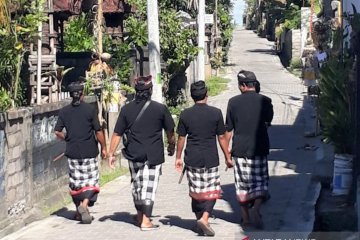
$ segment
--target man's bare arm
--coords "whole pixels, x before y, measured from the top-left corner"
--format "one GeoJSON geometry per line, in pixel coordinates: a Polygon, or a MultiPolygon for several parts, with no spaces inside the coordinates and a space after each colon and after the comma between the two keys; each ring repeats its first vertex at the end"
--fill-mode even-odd
{"type": "Polygon", "coordinates": [[[64,132],[56,131],[55,130],[55,134],[57,137],[58,138],[61,140],[65,140],[65,133],[64,132]]]}
{"type": "Polygon", "coordinates": [[[101,131],[96,131],[96,137],[101,146],[101,152],[102,158],[106,158],[107,154],[106,143],[104,134],[103,130],[99,130],[101,131]]]}
{"type": "Polygon", "coordinates": [[[167,133],[168,145],[168,149],[167,147],[168,154],[169,156],[173,156],[173,155],[175,151],[175,136],[174,129],[171,129],[173,130],[167,132],[166,135],[167,133]]]}
{"type": "Polygon", "coordinates": [[[120,142],[121,138],[121,136],[114,132],[111,139],[109,152],[108,155],[108,161],[109,167],[114,169],[115,167],[115,159],[114,154],[120,142]]]}
{"type": "Polygon", "coordinates": [[[223,152],[225,157],[225,162],[227,166],[227,167],[231,168],[233,166],[231,158],[231,155],[229,149],[229,141],[227,139],[225,134],[223,135],[219,135],[218,137],[218,141],[223,152]]]}
{"type": "Polygon", "coordinates": [[[180,136],[178,137],[176,153],[175,169],[179,172],[181,172],[183,167],[183,162],[181,158],[182,153],[185,143],[186,138],[184,136],[180,136]]]}

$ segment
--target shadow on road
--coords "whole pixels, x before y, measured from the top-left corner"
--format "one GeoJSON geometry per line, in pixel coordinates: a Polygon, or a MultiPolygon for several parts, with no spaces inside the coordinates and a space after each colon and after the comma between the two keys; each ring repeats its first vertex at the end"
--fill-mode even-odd
{"type": "Polygon", "coordinates": [[[167,225],[174,226],[195,232],[196,221],[194,215],[194,219],[183,219],[178,216],[172,215],[168,215],[164,218],[159,220],[162,224],[167,225]]]}
{"type": "Polygon", "coordinates": [[[115,212],[115,213],[111,215],[107,215],[100,218],[99,219],[100,222],[104,222],[108,220],[124,222],[132,225],[137,226],[136,220],[135,219],[136,215],[133,215],[128,212],[115,212]]]}
{"type": "Polygon", "coordinates": [[[256,53],[260,53],[272,55],[278,55],[271,49],[249,49],[251,50],[247,50],[247,52],[256,53]]]}
{"type": "Polygon", "coordinates": [[[50,215],[56,215],[54,216],[62,217],[69,220],[75,220],[75,217],[76,211],[72,210],[70,210],[66,207],[64,207],[50,215]]]}

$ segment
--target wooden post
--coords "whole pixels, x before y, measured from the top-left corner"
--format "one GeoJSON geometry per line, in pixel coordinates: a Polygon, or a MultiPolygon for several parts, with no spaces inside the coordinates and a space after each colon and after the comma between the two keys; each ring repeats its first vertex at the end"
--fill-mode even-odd
{"type": "Polygon", "coordinates": [[[103,16],[102,5],[103,1],[102,0],[98,0],[98,4],[97,19],[97,26],[98,34],[97,38],[98,44],[98,52],[99,56],[103,53],[103,49],[102,38],[103,38],[102,33],[102,22],[103,16]]]}

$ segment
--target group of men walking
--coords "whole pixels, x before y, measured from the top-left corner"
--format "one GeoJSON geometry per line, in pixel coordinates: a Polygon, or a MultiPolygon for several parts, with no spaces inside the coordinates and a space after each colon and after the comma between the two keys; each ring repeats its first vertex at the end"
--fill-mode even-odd
{"type": "MultiPolygon", "coordinates": [[[[205,81],[198,81],[191,85],[191,96],[195,103],[192,107],[185,109],[180,115],[176,131],[178,135],[175,165],[176,170],[187,176],[189,184],[189,194],[192,200],[191,205],[197,221],[197,230],[199,234],[214,236],[215,234],[209,223],[209,218],[217,200],[222,197],[219,168],[219,156],[216,144],[217,140],[224,155],[226,168],[234,168],[235,188],[241,211],[241,224],[246,227],[251,226],[262,228],[260,205],[269,198],[268,185],[269,180],[267,158],[269,151],[269,140],[267,132],[273,117],[273,108],[270,98],[259,94],[260,84],[253,72],[241,70],[238,75],[238,85],[242,94],[229,99],[225,123],[221,110],[207,104],[208,95],[205,81]],[[184,161],[182,157],[185,144],[184,161]],[[232,146],[228,146],[232,139],[232,146]]],[[[71,195],[77,208],[76,218],[84,223],[91,223],[92,219],[88,207],[93,205],[99,192],[98,181],[99,177],[96,140],[101,144],[102,158],[107,158],[110,167],[114,167],[116,150],[122,138],[124,147],[121,152],[128,161],[131,178],[131,189],[134,203],[137,213],[135,221],[142,231],[156,230],[160,227],[150,222],[161,170],[161,165],[164,161],[164,146],[162,133],[164,129],[167,136],[167,149],[169,157],[175,154],[175,122],[166,106],[151,100],[152,88],[151,76],[140,77],[135,80],[136,95],[134,100],[122,107],[111,140],[109,151],[107,151],[104,138],[94,109],[82,101],[83,96],[81,85],[77,84],[70,85],[69,90],[73,99],[72,103],[61,110],[55,130],[56,135],[67,142],[65,155],[68,157],[71,195]],[[61,130],[66,129],[66,134],[61,130]]]]}

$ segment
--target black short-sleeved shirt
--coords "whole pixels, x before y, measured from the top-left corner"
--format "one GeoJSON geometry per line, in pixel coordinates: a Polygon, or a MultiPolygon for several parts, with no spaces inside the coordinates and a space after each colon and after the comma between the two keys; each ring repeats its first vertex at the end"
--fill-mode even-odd
{"type": "Polygon", "coordinates": [[[157,102],[152,101],[142,115],[134,125],[132,124],[146,102],[145,100],[140,102],[133,101],[124,106],[121,110],[114,130],[115,133],[122,135],[129,126],[131,126],[131,132],[128,145],[123,151],[123,153],[128,160],[142,162],[148,161],[149,165],[156,165],[164,162],[164,148],[162,132],[163,129],[168,132],[174,129],[175,125],[170,113],[166,106],[157,102]]]}
{"type": "Polygon", "coordinates": [[[223,117],[220,109],[199,103],[183,111],[180,115],[177,133],[181,136],[187,136],[187,141],[184,160],[186,165],[193,167],[204,167],[209,168],[219,166],[219,159],[216,141],[216,136],[225,134],[225,129],[223,117]]]}
{"type": "Polygon", "coordinates": [[[239,157],[244,157],[265,156],[269,154],[269,139],[267,131],[267,123],[271,123],[273,116],[273,107],[270,98],[267,97],[252,91],[250,91],[234,97],[229,100],[227,110],[226,123],[227,131],[231,131],[234,130],[232,149],[232,156],[239,157]]]}
{"type": "Polygon", "coordinates": [[[87,103],[82,102],[77,106],[71,105],[66,106],[60,110],[57,123],[55,127],[55,131],[61,132],[65,127],[66,131],[65,139],[66,143],[66,149],[65,156],[76,159],[93,158],[97,156],[99,152],[98,150],[98,146],[94,131],[98,131],[101,130],[95,107],[87,103]]]}

